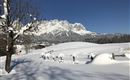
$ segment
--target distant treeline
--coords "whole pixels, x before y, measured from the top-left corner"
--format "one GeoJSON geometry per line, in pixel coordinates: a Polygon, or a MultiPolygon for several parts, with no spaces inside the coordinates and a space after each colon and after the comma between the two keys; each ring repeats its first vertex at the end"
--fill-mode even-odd
{"type": "MultiPolygon", "coordinates": [[[[35,37],[31,35],[32,36],[24,35],[20,36],[16,41],[15,44],[20,44],[25,45],[25,48],[27,45],[27,48],[29,44],[39,44],[45,42],[47,42],[47,45],[57,44],[60,43],[69,42],[78,41],[89,42],[101,44],[110,43],[121,43],[130,42],[130,34],[103,34],[105,35],[101,34],[97,34],[99,35],[95,35],[89,36],[91,35],[87,36],[82,36],[84,37],[80,40],[74,40],[74,39],[66,41],[58,41],[54,40],[50,41],[42,39],[38,39],[35,37]]],[[[5,53],[6,49],[6,35],[4,34],[0,34],[0,56],[1,56],[5,55],[6,51],[5,53]]]]}
{"type": "Polygon", "coordinates": [[[119,43],[130,42],[130,34],[108,34],[104,35],[98,35],[90,38],[86,38],[85,41],[86,42],[90,42],[102,44],[109,43],[119,43]]]}

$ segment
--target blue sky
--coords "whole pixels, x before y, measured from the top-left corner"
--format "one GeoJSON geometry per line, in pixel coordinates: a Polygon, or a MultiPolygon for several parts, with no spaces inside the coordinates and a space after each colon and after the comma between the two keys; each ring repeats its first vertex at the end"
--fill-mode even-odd
{"type": "Polygon", "coordinates": [[[87,30],[93,31],[99,33],[130,33],[130,24],[129,20],[130,16],[129,15],[130,5],[129,0],[36,0],[38,1],[34,0],[37,1],[34,3],[40,7],[41,14],[43,19],[47,19],[48,20],[52,19],[67,20],[72,23],[77,22],[81,23],[85,26],[87,30]]]}

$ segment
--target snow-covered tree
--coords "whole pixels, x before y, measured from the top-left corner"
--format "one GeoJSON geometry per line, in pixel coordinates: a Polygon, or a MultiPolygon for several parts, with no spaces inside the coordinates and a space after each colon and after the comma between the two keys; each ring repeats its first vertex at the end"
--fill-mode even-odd
{"type": "MultiPolygon", "coordinates": [[[[12,0],[3,0],[3,15],[0,16],[0,18],[1,22],[0,20],[1,25],[0,25],[2,29],[6,35],[7,36],[6,39],[6,57],[5,66],[5,70],[9,73],[11,70],[11,65],[10,67],[11,62],[11,58],[12,54],[13,54],[15,53],[14,48],[14,44],[17,39],[18,38],[20,34],[22,34],[26,31],[31,29],[33,27],[32,25],[36,20],[35,16],[34,19],[32,14],[25,13],[27,14],[23,13],[25,14],[24,15],[20,15],[18,16],[11,14],[12,10],[11,12],[11,7],[10,5],[12,0]],[[18,22],[20,21],[22,17],[19,16],[25,16],[26,14],[30,17],[31,17],[30,20],[31,21],[19,29],[16,29],[16,25],[13,25],[12,23],[17,20],[18,22]]],[[[17,1],[22,1],[20,0],[14,0],[17,1]]],[[[17,7],[16,5],[15,7],[17,7]]],[[[19,14],[21,14],[20,12],[19,14]]]]}

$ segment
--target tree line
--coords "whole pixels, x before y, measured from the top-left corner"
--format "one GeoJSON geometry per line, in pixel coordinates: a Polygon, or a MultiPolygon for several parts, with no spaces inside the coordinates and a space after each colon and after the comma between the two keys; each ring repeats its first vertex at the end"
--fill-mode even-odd
{"type": "Polygon", "coordinates": [[[104,35],[98,35],[94,37],[88,38],[85,39],[85,42],[91,42],[100,44],[111,43],[119,43],[130,42],[130,34],[108,34],[104,35]]]}

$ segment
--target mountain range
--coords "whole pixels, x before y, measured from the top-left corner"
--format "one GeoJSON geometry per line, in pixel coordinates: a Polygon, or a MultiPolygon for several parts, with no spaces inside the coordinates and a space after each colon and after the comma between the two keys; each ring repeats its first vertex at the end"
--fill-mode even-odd
{"type": "Polygon", "coordinates": [[[92,32],[85,29],[87,28],[80,23],[69,23],[69,22],[65,20],[61,20],[53,19],[55,20],[46,21],[48,20],[36,22],[33,26],[36,26],[37,24],[37,27],[34,27],[36,28],[29,31],[25,33],[28,35],[33,35],[37,40],[42,41],[46,41],[57,42],[61,42],[76,41],[81,41],[85,40],[85,38],[89,36],[90,37],[94,37],[92,36],[98,35],[94,32],[92,32]]]}
{"type": "MultiPolygon", "coordinates": [[[[45,42],[52,43],[59,43],[68,42],[81,41],[88,42],[103,43],[107,43],[124,42],[130,42],[130,36],[129,34],[125,34],[117,33],[119,34],[111,33],[113,34],[100,33],[92,32],[86,29],[86,26],[85,26],[80,23],[71,23],[66,20],[61,20],[55,19],[53,20],[45,20],[37,21],[34,23],[33,23],[32,27],[28,32],[28,30],[23,34],[21,34],[21,37],[16,41],[18,42],[31,43],[29,42],[34,43],[41,43],[45,42]]],[[[20,30],[20,27],[24,26],[23,24],[17,21],[14,21],[13,25],[15,30],[20,30]]],[[[2,32],[2,30],[0,30],[0,32],[2,32]]],[[[0,33],[1,34],[3,33],[0,33]]]]}

